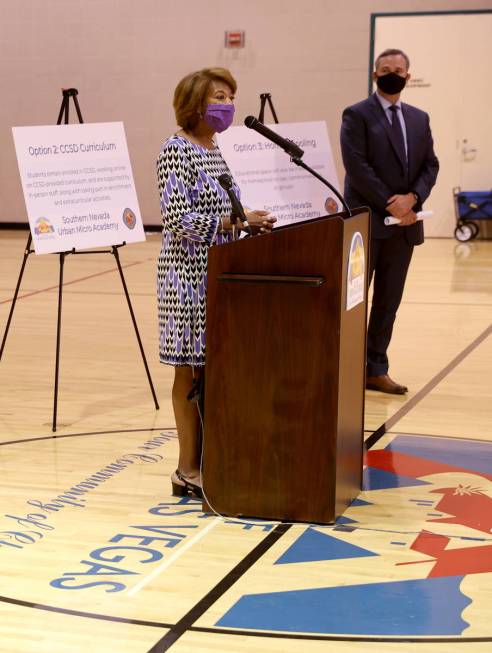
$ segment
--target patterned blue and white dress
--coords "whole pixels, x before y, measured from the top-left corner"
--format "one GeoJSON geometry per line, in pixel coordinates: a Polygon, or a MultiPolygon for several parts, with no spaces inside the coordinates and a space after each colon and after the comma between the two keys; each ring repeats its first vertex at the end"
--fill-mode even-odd
{"type": "Polygon", "coordinates": [[[208,250],[210,246],[231,240],[231,233],[220,233],[220,218],[231,215],[231,205],[228,196],[217,181],[221,174],[230,172],[217,146],[211,150],[195,144],[180,136],[173,136],[163,144],[157,162],[157,171],[163,227],[162,247],[158,261],[158,276],[157,281],[160,361],[175,366],[203,366],[205,361],[206,295],[208,250]]]}

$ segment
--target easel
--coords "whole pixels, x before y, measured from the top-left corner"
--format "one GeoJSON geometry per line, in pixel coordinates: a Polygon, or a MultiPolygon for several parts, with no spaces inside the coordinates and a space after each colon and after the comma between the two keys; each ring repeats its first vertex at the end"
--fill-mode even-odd
{"type": "MultiPolygon", "coordinates": [[[[127,244],[124,242],[119,245],[113,245],[110,250],[82,251],[71,250],[59,253],[59,273],[57,330],[53,414],[52,431],[56,433],[57,421],[58,399],[60,356],[62,299],[64,263],[67,255],[100,254],[112,254],[115,258],[125,294],[134,328],[156,409],[160,409],[159,406],[145,355],[139,332],[119,257],[118,249],[127,244]]],[[[20,271],[0,350],[0,361],[3,353],[13,314],[19,291],[27,259],[35,251],[31,249],[32,241],[32,235],[30,231],[24,253],[23,260],[20,271]]],[[[84,123],[77,98],[78,92],[76,88],[62,89],[63,98],[57,121],[57,125],[69,123],[69,99],[72,97],[80,124],[84,123]]]]}
{"type": "MultiPolygon", "coordinates": [[[[314,176],[331,190],[341,202],[344,209],[347,213],[349,217],[352,215],[349,207],[342,196],[333,185],[302,161],[301,156],[297,157],[292,157],[291,161],[298,166],[301,167],[314,176]]],[[[264,124],[265,105],[268,103],[270,109],[275,122],[277,125],[279,123],[272,101],[270,93],[260,93],[260,110],[258,118],[258,121],[264,124]]]]}
{"type": "Polygon", "coordinates": [[[279,123],[272,101],[270,93],[260,93],[260,112],[258,117],[258,121],[264,124],[264,120],[265,106],[267,102],[268,104],[275,122],[277,124],[279,123]]]}

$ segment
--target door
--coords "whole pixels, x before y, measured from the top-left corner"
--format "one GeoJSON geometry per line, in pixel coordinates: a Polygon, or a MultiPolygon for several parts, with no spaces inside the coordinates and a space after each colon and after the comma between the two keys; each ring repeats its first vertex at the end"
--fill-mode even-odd
{"type": "Polygon", "coordinates": [[[424,208],[434,210],[434,216],[426,222],[425,231],[428,236],[449,237],[453,235],[456,219],[453,197],[453,188],[460,187],[464,190],[489,190],[492,186],[492,131],[489,126],[490,120],[487,115],[492,99],[489,69],[492,58],[492,11],[481,12],[374,15],[374,57],[387,48],[398,48],[406,52],[410,59],[410,80],[402,94],[403,101],[429,112],[436,153],[441,165],[437,183],[424,208]]]}

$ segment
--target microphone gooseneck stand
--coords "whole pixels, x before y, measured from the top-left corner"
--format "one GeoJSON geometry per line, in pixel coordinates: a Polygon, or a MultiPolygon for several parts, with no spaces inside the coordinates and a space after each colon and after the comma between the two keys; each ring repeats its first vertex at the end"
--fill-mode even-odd
{"type": "Polygon", "coordinates": [[[307,165],[302,159],[304,152],[293,141],[282,137],[263,125],[265,108],[267,102],[273,116],[275,123],[279,123],[272,101],[270,93],[262,93],[260,96],[260,112],[257,120],[252,116],[248,116],[244,121],[246,126],[253,129],[265,137],[278,145],[291,157],[291,161],[298,166],[301,167],[315,177],[330,189],[340,201],[349,218],[352,214],[350,209],[343,197],[331,183],[307,165]]]}
{"type": "Polygon", "coordinates": [[[349,217],[353,216],[351,210],[341,194],[339,193],[333,185],[311,168],[299,157],[291,157],[291,161],[298,166],[304,169],[319,180],[329,188],[336,196],[340,201],[344,209],[347,213],[349,217]]]}

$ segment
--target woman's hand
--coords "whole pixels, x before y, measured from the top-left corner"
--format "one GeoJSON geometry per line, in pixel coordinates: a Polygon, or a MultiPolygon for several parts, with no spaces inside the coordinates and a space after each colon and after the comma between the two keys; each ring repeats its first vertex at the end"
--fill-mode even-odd
{"type": "Polygon", "coordinates": [[[270,232],[273,228],[274,223],[276,222],[276,218],[270,214],[270,212],[263,210],[250,210],[245,208],[244,211],[249,224],[252,230],[253,234],[264,233],[270,232]]]}

